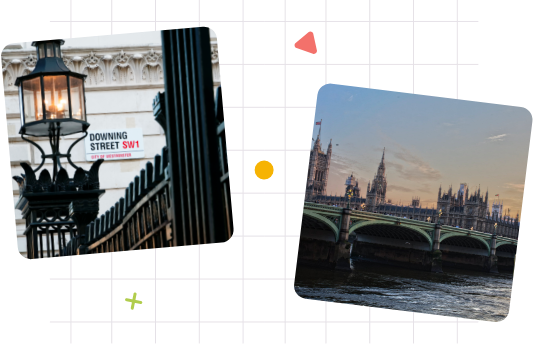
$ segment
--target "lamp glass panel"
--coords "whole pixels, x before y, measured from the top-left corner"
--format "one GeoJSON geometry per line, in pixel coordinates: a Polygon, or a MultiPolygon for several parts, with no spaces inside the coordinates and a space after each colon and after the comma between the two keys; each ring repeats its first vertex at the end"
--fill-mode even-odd
{"type": "Polygon", "coordinates": [[[45,115],[46,119],[54,119],[69,118],[68,90],[67,85],[67,77],[63,74],[58,76],[47,76],[43,77],[44,82],[45,104],[45,115]]]}
{"type": "Polygon", "coordinates": [[[73,77],[71,75],[70,80],[71,104],[72,118],[80,120],[85,120],[85,111],[84,107],[85,103],[84,101],[83,84],[83,80],[79,78],[73,77]]]}
{"type": "Polygon", "coordinates": [[[52,43],[47,43],[46,46],[46,57],[55,57],[54,44],[52,43]]]}
{"type": "Polygon", "coordinates": [[[22,84],[24,104],[24,110],[25,122],[27,123],[43,119],[43,118],[40,77],[36,77],[36,78],[24,81],[22,84]]]}
{"type": "Polygon", "coordinates": [[[39,58],[40,59],[45,58],[45,44],[40,44],[39,46],[38,44],[39,58]]]}

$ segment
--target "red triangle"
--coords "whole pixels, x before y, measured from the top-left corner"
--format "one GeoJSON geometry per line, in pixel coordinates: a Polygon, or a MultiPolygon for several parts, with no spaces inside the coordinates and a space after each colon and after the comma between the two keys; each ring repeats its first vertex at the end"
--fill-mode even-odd
{"type": "Polygon", "coordinates": [[[314,37],[313,32],[310,31],[305,35],[298,41],[295,43],[295,47],[298,49],[314,54],[318,51],[317,50],[314,37]]]}

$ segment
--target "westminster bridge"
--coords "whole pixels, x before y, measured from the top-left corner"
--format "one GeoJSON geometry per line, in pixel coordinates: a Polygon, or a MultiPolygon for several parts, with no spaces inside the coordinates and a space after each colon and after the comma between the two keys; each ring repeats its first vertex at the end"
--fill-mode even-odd
{"type": "Polygon", "coordinates": [[[346,269],[350,267],[349,258],[409,267],[437,272],[441,272],[443,267],[452,267],[473,269],[498,273],[498,269],[513,271],[517,243],[517,239],[500,235],[422,221],[363,211],[306,202],[304,207],[299,255],[299,263],[335,267],[339,269],[346,269]]]}

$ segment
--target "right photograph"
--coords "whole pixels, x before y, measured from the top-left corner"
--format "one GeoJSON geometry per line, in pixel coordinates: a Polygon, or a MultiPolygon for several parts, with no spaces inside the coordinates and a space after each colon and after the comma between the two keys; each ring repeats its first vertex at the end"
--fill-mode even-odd
{"type": "Polygon", "coordinates": [[[505,319],[509,311],[515,260],[520,234],[521,212],[532,121],[532,115],[524,108],[328,84],[321,88],[318,95],[308,170],[295,282],[295,291],[301,298],[495,322],[505,319]]]}

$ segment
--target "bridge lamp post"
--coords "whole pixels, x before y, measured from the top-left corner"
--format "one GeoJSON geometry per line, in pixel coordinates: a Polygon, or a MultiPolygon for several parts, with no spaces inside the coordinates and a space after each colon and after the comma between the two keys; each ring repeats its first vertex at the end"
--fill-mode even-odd
{"type": "Polygon", "coordinates": [[[365,205],[363,202],[361,205],[361,210],[364,211],[365,211],[365,205]]]}
{"type": "Polygon", "coordinates": [[[438,226],[440,223],[440,219],[442,214],[442,210],[440,209],[438,213],[438,224],[437,222],[438,226]]]}
{"type": "Polygon", "coordinates": [[[427,222],[431,222],[431,217],[429,217],[431,216],[427,217],[427,222]]]}
{"type": "Polygon", "coordinates": [[[350,201],[353,195],[353,191],[349,189],[349,191],[347,193],[348,201],[347,208],[350,209],[350,201]]]}

